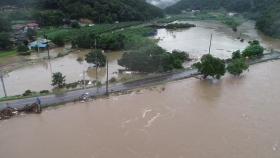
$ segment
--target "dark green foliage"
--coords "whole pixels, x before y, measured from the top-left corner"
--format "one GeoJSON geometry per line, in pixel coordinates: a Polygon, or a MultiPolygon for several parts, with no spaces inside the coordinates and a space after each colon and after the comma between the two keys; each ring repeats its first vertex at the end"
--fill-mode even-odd
{"type": "Polygon", "coordinates": [[[172,55],[176,58],[181,60],[182,61],[189,61],[190,59],[189,54],[183,51],[177,50],[173,50],[172,53],[172,55]]]}
{"type": "Polygon", "coordinates": [[[11,24],[8,19],[4,18],[0,16],[0,32],[7,32],[11,31],[11,24]]]}
{"type": "Polygon", "coordinates": [[[162,17],[163,13],[160,9],[151,5],[147,3],[143,0],[58,0],[54,1],[46,0],[41,0],[38,4],[39,8],[46,10],[58,10],[62,11],[65,16],[63,16],[72,19],[87,18],[92,20],[97,23],[111,23],[117,21],[127,21],[144,20],[148,20],[157,17],[162,17]]]}
{"type": "Polygon", "coordinates": [[[172,23],[167,25],[166,24],[166,29],[179,29],[186,28],[195,27],[195,25],[194,24],[182,23],[173,23],[175,24],[172,23]]]}
{"type": "Polygon", "coordinates": [[[18,7],[24,7],[29,5],[34,4],[34,2],[37,0],[1,0],[0,2],[0,6],[9,5],[14,5],[18,7]]]}
{"type": "Polygon", "coordinates": [[[47,10],[45,11],[40,11],[36,12],[33,16],[36,20],[41,26],[59,26],[63,24],[63,18],[65,17],[63,13],[60,11],[51,10],[47,10]]]}
{"type": "Polygon", "coordinates": [[[51,40],[52,42],[58,46],[64,46],[65,44],[64,37],[60,35],[58,35],[54,36],[51,40]]]}
{"type": "Polygon", "coordinates": [[[218,58],[214,57],[210,54],[206,54],[208,55],[205,55],[201,58],[201,62],[199,62],[195,64],[194,65],[202,75],[206,78],[209,76],[214,77],[212,78],[220,79],[225,73],[226,72],[225,63],[224,61],[218,58]]]}
{"type": "Polygon", "coordinates": [[[40,91],[40,94],[49,94],[51,92],[48,90],[44,90],[40,91]]]}
{"type": "Polygon", "coordinates": [[[181,29],[193,27],[196,27],[196,25],[187,23],[169,23],[171,24],[164,25],[158,24],[154,24],[149,27],[157,28],[161,28],[172,29],[181,29]]]}
{"type": "Polygon", "coordinates": [[[104,49],[107,50],[119,50],[123,49],[125,45],[125,41],[126,37],[122,34],[116,33],[108,33],[110,34],[105,34],[100,36],[98,43],[98,48],[104,49]]]}
{"type": "Polygon", "coordinates": [[[244,57],[248,57],[250,58],[255,57],[259,57],[263,55],[264,49],[260,44],[259,41],[253,41],[248,43],[250,44],[242,53],[242,54],[244,57]]]}
{"type": "Polygon", "coordinates": [[[33,29],[28,28],[27,31],[27,33],[26,34],[29,40],[35,40],[37,34],[35,30],[33,29]]]}
{"type": "Polygon", "coordinates": [[[83,32],[77,36],[72,42],[73,45],[80,48],[91,48],[95,47],[95,39],[96,41],[96,46],[98,49],[111,50],[120,50],[124,49],[125,45],[126,38],[123,34],[119,33],[109,33],[98,36],[96,34],[92,33],[83,32]]]}
{"type": "Polygon", "coordinates": [[[242,55],[240,51],[241,50],[238,50],[232,53],[232,59],[239,59],[243,56],[242,55]]]}
{"type": "Polygon", "coordinates": [[[109,81],[110,83],[114,83],[118,81],[117,80],[115,77],[112,77],[109,81]]]}
{"type": "Polygon", "coordinates": [[[95,34],[93,33],[89,33],[85,31],[81,31],[72,41],[72,46],[80,48],[84,48],[89,49],[94,47],[95,45],[95,40],[97,45],[99,37],[95,34]]]}
{"type": "Polygon", "coordinates": [[[86,59],[85,60],[89,63],[95,64],[98,67],[104,67],[106,64],[106,57],[102,52],[102,50],[97,50],[93,51],[89,53],[86,55],[86,59]]]}
{"type": "Polygon", "coordinates": [[[67,77],[63,76],[63,74],[59,72],[55,72],[57,73],[53,73],[52,78],[52,86],[56,87],[57,88],[63,88],[65,85],[65,80],[66,82],[65,78],[67,77]]]}
{"type": "Polygon", "coordinates": [[[32,91],[31,90],[27,90],[21,95],[24,96],[28,96],[32,95],[32,91]]]}
{"type": "Polygon", "coordinates": [[[165,50],[158,46],[151,45],[140,49],[140,50],[128,52],[123,55],[122,59],[118,60],[118,64],[126,68],[133,71],[146,72],[160,72],[169,71],[175,69],[180,69],[184,67],[182,65],[186,58],[186,57],[179,52],[174,53],[174,54],[166,52],[165,50]]]}
{"type": "Polygon", "coordinates": [[[72,28],[80,28],[80,24],[76,21],[74,22],[72,22],[71,25],[72,28]]]}
{"type": "Polygon", "coordinates": [[[5,32],[0,32],[0,49],[8,49],[12,47],[12,43],[10,39],[10,34],[5,32]]]}
{"type": "Polygon", "coordinates": [[[243,72],[244,71],[248,69],[249,67],[249,66],[246,62],[244,58],[236,58],[238,59],[234,59],[228,64],[227,69],[230,74],[237,76],[241,75],[243,72]]]}
{"type": "Polygon", "coordinates": [[[24,44],[19,45],[17,48],[17,53],[18,51],[19,55],[24,55],[22,56],[29,55],[32,53],[28,50],[30,49],[24,44]]]}

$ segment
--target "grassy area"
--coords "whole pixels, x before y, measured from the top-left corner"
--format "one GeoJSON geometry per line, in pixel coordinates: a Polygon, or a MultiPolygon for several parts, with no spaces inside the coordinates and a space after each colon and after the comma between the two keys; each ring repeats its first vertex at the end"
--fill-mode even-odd
{"type": "Polygon", "coordinates": [[[9,51],[0,51],[0,58],[2,58],[16,56],[17,54],[16,50],[11,50],[9,51]]]}
{"type": "Polygon", "coordinates": [[[65,39],[64,40],[69,42],[70,41],[74,38],[81,32],[86,32],[90,34],[91,33],[101,34],[114,31],[117,30],[133,26],[141,24],[141,22],[122,22],[124,23],[110,24],[98,24],[91,27],[72,28],[53,27],[43,28],[39,31],[38,35],[42,37],[45,33],[47,35],[49,39],[52,39],[56,37],[57,36],[61,36],[65,39]]]}

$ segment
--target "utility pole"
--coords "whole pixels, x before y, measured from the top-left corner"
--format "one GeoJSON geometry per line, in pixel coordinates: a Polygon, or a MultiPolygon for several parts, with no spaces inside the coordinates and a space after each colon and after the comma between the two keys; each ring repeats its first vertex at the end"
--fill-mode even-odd
{"type": "Polygon", "coordinates": [[[95,37],[95,60],[96,74],[96,79],[97,93],[98,91],[98,84],[97,86],[98,82],[98,65],[97,52],[97,42],[95,37]]]}
{"type": "Polygon", "coordinates": [[[95,59],[96,73],[96,83],[98,80],[98,65],[97,52],[97,42],[95,38],[95,59]]]}
{"type": "Polygon", "coordinates": [[[83,74],[83,89],[86,89],[86,85],[85,76],[86,71],[84,69],[83,74]]]}
{"type": "Polygon", "coordinates": [[[3,79],[4,76],[1,71],[0,73],[0,77],[2,85],[3,91],[6,98],[7,96],[7,94],[4,81],[4,77],[3,79]]]}
{"type": "Polygon", "coordinates": [[[45,40],[46,38],[47,49],[48,55],[48,59],[50,59],[49,45],[48,39],[47,35],[44,34],[45,40]]]}
{"type": "Polygon", "coordinates": [[[39,55],[39,43],[37,39],[37,51],[39,55]]]}
{"type": "Polygon", "coordinates": [[[49,43],[48,39],[46,37],[47,46],[48,58],[50,61],[50,56],[49,43]]]}
{"type": "Polygon", "coordinates": [[[108,64],[109,66],[108,61],[108,56],[106,59],[106,70],[107,74],[106,85],[106,95],[109,95],[109,74],[108,69],[109,71],[109,67],[108,64]]]}
{"type": "Polygon", "coordinates": [[[212,42],[213,34],[211,34],[210,40],[209,51],[209,55],[211,52],[212,42]]]}

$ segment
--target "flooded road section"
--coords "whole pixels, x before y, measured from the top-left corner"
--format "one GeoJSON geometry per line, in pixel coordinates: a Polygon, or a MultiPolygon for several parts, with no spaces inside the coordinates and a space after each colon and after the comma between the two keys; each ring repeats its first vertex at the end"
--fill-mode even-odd
{"type": "Polygon", "coordinates": [[[198,58],[205,54],[209,52],[210,37],[213,33],[213,37],[211,53],[216,56],[225,59],[231,57],[231,52],[238,50],[242,50],[248,45],[248,41],[255,40],[259,40],[264,47],[268,50],[275,49],[280,50],[280,40],[274,39],[266,36],[258,32],[255,28],[255,23],[252,21],[248,21],[244,23],[238,28],[238,32],[233,32],[232,29],[216,21],[184,21],[198,26],[190,29],[174,30],[172,31],[164,29],[159,29],[157,34],[154,38],[159,40],[158,45],[165,49],[169,51],[176,49],[188,52],[193,58],[198,58]],[[243,42],[240,41],[239,37],[245,40],[243,42]]]}
{"type": "Polygon", "coordinates": [[[60,157],[75,158],[79,157],[88,158],[213,158],[221,157],[230,158],[280,158],[280,128],[279,124],[280,118],[280,101],[279,97],[280,91],[280,76],[279,72],[280,62],[276,61],[252,66],[250,70],[244,77],[238,78],[227,76],[219,82],[214,83],[192,79],[167,84],[152,88],[136,91],[130,94],[118,96],[112,96],[108,99],[100,99],[84,104],[80,103],[44,110],[41,115],[27,115],[0,122],[0,156],[7,158],[41,158],[60,157]]]}
{"type": "MultiPolygon", "coordinates": [[[[29,89],[33,91],[50,90],[54,87],[51,86],[52,73],[59,72],[63,73],[66,77],[66,83],[72,83],[83,79],[83,71],[86,71],[86,75],[85,79],[90,80],[96,80],[96,71],[95,67],[91,67],[94,65],[89,64],[85,61],[81,62],[76,61],[78,57],[83,57],[91,50],[82,50],[80,51],[76,51],[66,56],[49,61],[45,60],[44,62],[38,63],[20,68],[9,73],[4,77],[5,82],[8,95],[16,95],[21,94],[25,91],[29,89]]],[[[122,54],[121,52],[111,52],[106,54],[109,60],[109,80],[113,77],[118,77],[118,69],[122,69],[122,67],[118,65],[117,60],[121,58],[122,54]]],[[[104,83],[106,79],[106,68],[100,68],[98,71],[98,80],[104,83]]],[[[0,92],[0,96],[4,96],[2,91],[2,87],[0,86],[1,90],[0,92]]],[[[36,58],[36,54],[30,57],[36,58]]],[[[58,51],[53,51],[52,55],[58,51]]],[[[40,56],[44,55],[45,53],[41,53],[40,56]]]]}

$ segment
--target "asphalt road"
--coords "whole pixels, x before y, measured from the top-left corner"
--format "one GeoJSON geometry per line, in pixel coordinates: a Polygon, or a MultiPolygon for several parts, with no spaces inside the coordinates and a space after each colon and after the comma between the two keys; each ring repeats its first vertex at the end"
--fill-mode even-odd
{"type": "MultiPolygon", "coordinates": [[[[196,69],[191,69],[193,70],[187,70],[180,72],[176,72],[164,74],[156,77],[147,78],[127,83],[114,85],[109,87],[109,91],[110,93],[117,92],[123,92],[134,89],[142,87],[150,86],[166,82],[174,81],[188,78],[193,77],[199,75],[199,74],[196,69]]],[[[93,97],[97,96],[101,96],[106,94],[106,87],[104,86],[97,89],[98,88],[92,88],[86,89],[67,92],[63,94],[59,95],[51,95],[39,97],[41,101],[42,107],[48,107],[46,106],[56,105],[79,100],[80,96],[84,94],[85,93],[89,93],[89,96],[93,97]]],[[[28,104],[32,104],[32,103],[36,102],[36,97],[32,97],[34,98],[29,98],[9,101],[3,102],[0,103],[0,110],[8,106],[11,107],[20,109],[21,108],[28,104]]],[[[280,55],[279,51],[274,53],[266,54],[260,59],[255,60],[249,64],[254,64],[263,62],[267,62],[267,61],[280,59],[280,55]]]]}
{"type": "MultiPolygon", "coordinates": [[[[181,72],[171,73],[165,74],[155,77],[148,78],[141,80],[130,82],[123,84],[119,84],[109,87],[109,91],[110,93],[119,92],[124,92],[133,89],[148,86],[159,84],[164,82],[168,82],[183,79],[192,77],[198,75],[198,74],[197,70],[193,69],[194,70],[188,70],[181,72]]],[[[96,87],[94,88],[85,89],[67,92],[63,94],[57,95],[51,95],[39,97],[40,98],[42,107],[46,107],[48,106],[61,104],[69,102],[73,102],[79,100],[80,96],[84,94],[85,93],[89,93],[89,96],[93,97],[97,96],[101,96],[106,94],[106,87],[104,86],[97,89],[96,87]]],[[[3,102],[0,103],[0,110],[8,106],[11,107],[19,109],[23,108],[26,105],[36,102],[36,97],[32,97],[34,98],[30,98],[15,100],[3,102]]]]}

